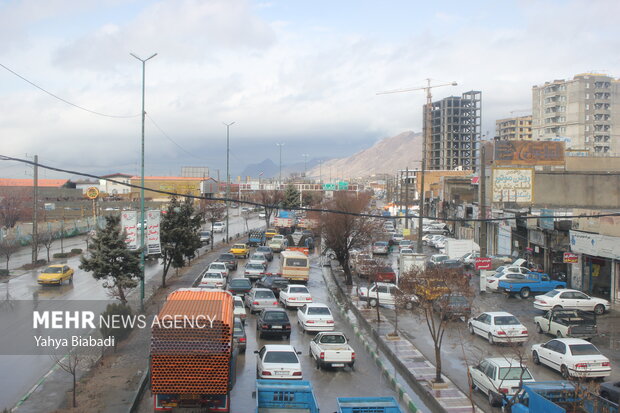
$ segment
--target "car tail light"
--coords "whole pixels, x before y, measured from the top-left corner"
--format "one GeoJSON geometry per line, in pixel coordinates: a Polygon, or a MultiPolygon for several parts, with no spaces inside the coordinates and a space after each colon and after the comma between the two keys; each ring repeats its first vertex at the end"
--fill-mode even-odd
{"type": "Polygon", "coordinates": [[[313,320],[307,320],[307,322],[305,323],[309,324],[313,324],[316,322],[313,320]]]}
{"type": "Polygon", "coordinates": [[[254,305],[259,305],[259,302],[257,301],[255,301],[251,304],[254,305]]]}
{"type": "Polygon", "coordinates": [[[588,364],[586,363],[577,363],[576,365],[575,363],[575,368],[587,368],[588,366],[588,364]]]}
{"type": "Polygon", "coordinates": [[[296,376],[302,376],[302,372],[300,371],[296,371],[291,375],[296,376]]]}
{"type": "Polygon", "coordinates": [[[541,300],[536,300],[537,303],[545,305],[547,304],[545,301],[541,300]]]}
{"type": "Polygon", "coordinates": [[[268,371],[264,371],[263,370],[262,375],[267,376],[271,376],[272,374],[272,373],[268,371]]]}
{"type": "Polygon", "coordinates": [[[246,270],[244,274],[246,275],[249,275],[249,272],[247,271],[246,270]]]}
{"type": "Polygon", "coordinates": [[[351,357],[352,360],[355,360],[355,352],[352,352],[351,357]]]}
{"type": "Polygon", "coordinates": [[[246,338],[244,337],[240,337],[239,340],[239,342],[243,342],[242,343],[246,342],[246,338]]]}
{"type": "Polygon", "coordinates": [[[507,388],[500,388],[498,389],[500,393],[507,394],[509,391],[509,389],[507,388]]]}
{"type": "Polygon", "coordinates": [[[276,302],[271,303],[276,306],[278,305],[278,304],[277,300],[276,302]]]}
{"type": "Polygon", "coordinates": [[[327,324],[334,324],[334,320],[327,320],[327,324]]]}
{"type": "Polygon", "coordinates": [[[262,328],[270,328],[270,325],[268,324],[262,324],[262,328]]]}
{"type": "Polygon", "coordinates": [[[289,297],[289,300],[292,301],[296,300],[296,298],[294,297],[289,297]]]}
{"type": "Polygon", "coordinates": [[[524,330],[520,333],[523,335],[528,335],[528,330],[524,330]]]}
{"type": "Polygon", "coordinates": [[[324,359],[325,353],[324,352],[320,352],[320,357],[319,355],[320,359],[324,359]]]}
{"type": "Polygon", "coordinates": [[[605,367],[610,367],[610,362],[608,361],[606,362],[602,362],[601,365],[605,367]]]}
{"type": "Polygon", "coordinates": [[[506,332],[504,331],[498,331],[497,334],[500,335],[506,335],[506,332]]]}
{"type": "Polygon", "coordinates": [[[286,324],[285,326],[284,324],[284,329],[289,330],[291,329],[291,325],[290,324],[286,324]]]}
{"type": "Polygon", "coordinates": [[[489,283],[493,283],[497,280],[493,279],[488,279],[487,282],[489,283]]]}

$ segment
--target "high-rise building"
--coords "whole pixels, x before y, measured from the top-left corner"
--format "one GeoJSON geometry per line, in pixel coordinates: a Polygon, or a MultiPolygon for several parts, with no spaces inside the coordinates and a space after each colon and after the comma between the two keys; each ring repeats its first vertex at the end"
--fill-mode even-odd
{"type": "Polygon", "coordinates": [[[577,75],[571,80],[555,80],[532,88],[533,103],[532,126],[534,140],[560,139],[565,141],[567,149],[583,151],[595,155],[620,153],[620,81],[603,74],[587,73],[577,75]]]}
{"type": "MultiPolygon", "coordinates": [[[[475,170],[476,144],[480,140],[481,118],[481,91],[470,91],[465,93],[460,97],[448,97],[432,103],[431,119],[432,129],[430,135],[430,140],[426,142],[427,160],[427,169],[440,170],[452,170],[460,167],[467,170],[475,170]]],[[[426,117],[424,115],[424,126],[426,131],[426,117]]],[[[426,113],[426,104],[423,111],[426,113]]]]}
{"type": "Polygon", "coordinates": [[[532,140],[532,115],[525,116],[513,117],[496,120],[496,132],[495,137],[500,140],[532,140]]]}

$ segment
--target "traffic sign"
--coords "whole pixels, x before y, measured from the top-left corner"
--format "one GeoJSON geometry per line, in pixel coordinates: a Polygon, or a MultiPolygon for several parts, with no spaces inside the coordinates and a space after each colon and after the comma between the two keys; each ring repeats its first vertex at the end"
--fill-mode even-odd
{"type": "Polygon", "coordinates": [[[478,270],[491,270],[492,268],[492,259],[490,258],[478,257],[480,258],[475,258],[475,269],[478,270]]]}
{"type": "Polygon", "coordinates": [[[86,191],[86,196],[90,199],[95,199],[98,197],[99,193],[99,192],[98,188],[94,187],[89,187],[86,191]]]}
{"type": "Polygon", "coordinates": [[[323,190],[330,191],[336,190],[336,184],[330,183],[326,183],[324,184],[323,185],[323,190]]]}

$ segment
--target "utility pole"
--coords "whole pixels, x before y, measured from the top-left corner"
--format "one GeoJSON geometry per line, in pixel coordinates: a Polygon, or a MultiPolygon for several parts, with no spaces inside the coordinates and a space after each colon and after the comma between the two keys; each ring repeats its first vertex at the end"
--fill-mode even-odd
{"type": "Polygon", "coordinates": [[[319,161],[319,166],[320,170],[319,183],[322,183],[322,162],[324,161],[320,160],[319,161]]]}
{"type": "MultiPolygon", "coordinates": [[[[481,162],[480,168],[479,189],[480,189],[479,200],[480,210],[482,218],[486,219],[487,216],[486,209],[486,148],[484,144],[481,147],[480,163],[481,162]]],[[[480,249],[480,257],[487,257],[487,221],[480,221],[480,237],[479,241],[480,249]]]]}
{"type": "Polygon", "coordinates": [[[227,131],[226,140],[227,145],[226,160],[226,175],[227,179],[226,184],[226,243],[230,242],[229,241],[229,208],[230,188],[230,184],[229,161],[229,130],[230,126],[236,122],[234,121],[228,124],[223,123],[226,127],[227,131]]]}
{"type": "Polygon", "coordinates": [[[427,86],[407,89],[401,89],[382,92],[376,94],[385,94],[398,93],[421,90],[425,90],[427,98],[424,127],[423,140],[423,154],[420,175],[420,193],[418,221],[417,253],[422,253],[423,248],[422,243],[423,232],[422,228],[424,212],[425,194],[425,181],[424,183],[426,164],[426,159],[431,136],[432,127],[431,122],[432,121],[431,112],[432,101],[431,88],[446,86],[456,86],[457,82],[444,83],[431,86],[431,79],[427,79],[427,86]]]}
{"type": "Polygon", "coordinates": [[[32,265],[36,262],[38,258],[38,207],[37,209],[38,201],[38,155],[34,155],[34,167],[33,190],[33,216],[32,239],[32,265]]]}
{"type": "Polygon", "coordinates": [[[406,167],[405,178],[405,228],[408,229],[409,227],[408,223],[409,221],[408,217],[409,189],[409,172],[408,167],[406,167]]]}
{"type": "Polygon", "coordinates": [[[131,56],[142,62],[142,100],[141,123],[141,174],[140,197],[140,252],[140,260],[141,278],[140,287],[141,285],[140,295],[141,311],[143,308],[143,304],[145,293],[145,285],[144,283],[145,273],[145,211],[144,188],[145,184],[144,163],[145,165],[144,159],[145,115],[145,65],[147,61],[155,57],[157,52],[146,59],[142,59],[130,52],[131,56]]]}
{"type": "Polygon", "coordinates": [[[277,143],[277,145],[279,148],[279,186],[278,184],[279,189],[281,188],[282,184],[282,146],[284,146],[284,143],[277,143]]]}
{"type": "Polygon", "coordinates": [[[302,156],[304,159],[304,177],[306,177],[307,173],[307,162],[309,155],[310,154],[302,154],[302,156]]]}

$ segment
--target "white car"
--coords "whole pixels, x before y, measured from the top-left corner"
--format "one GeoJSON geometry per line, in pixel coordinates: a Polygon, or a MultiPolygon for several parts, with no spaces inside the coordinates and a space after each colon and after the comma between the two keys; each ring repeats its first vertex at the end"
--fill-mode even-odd
{"type": "Polygon", "coordinates": [[[254,252],[249,258],[249,259],[248,263],[255,264],[253,263],[258,263],[262,265],[263,265],[264,269],[267,269],[268,265],[268,260],[264,253],[258,252],[254,252]]]}
{"type": "Polygon", "coordinates": [[[388,242],[384,241],[376,241],[372,246],[372,252],[373,256],[376,255],[388,255],[389,251],[389,246],[388,242]]]}
{"type": "Polygon", "coordinates": [[[298,322],[303,332],[308,331],[334,331],[334,320],[331,311],[327,305],[318,303],[310,303],[302,306],[297,312],[298,322]]]}
{"type": "Polygon", "coordinates": [[[313,301],[310,293],[306,286],[302,285],[294,284],[289,284],[286,288],[281,290],[279,294],[279,300],[282,304],[284,308],[295,307],[300,307],[313,301]]]}
{"type": "MultiPolygon", "coordinates": [[[[400,294],[400,290],[397,285],[390,283],[378,282],[372,284],[369,288],[361,287],[358,290],[358,295],[361,301],[362,300],[368,301],[368,303],[371,307],[375,307],[378,305],[396,305],[396,296],[400,294]]],[[[417,301],[417,297],[412,297],[403,305],[407,309],[412,309],[417,301]]]]}
{"type": "Polygon", "coordinates": [[[524,274],[508,272],[504,272],[499,274],[495,272],[495,275],[491,276],[486,279],[486,288],[491,291],[496,292],[498,291],[499,283],[501,281],[507,281],[522,280],[526,278],[524,274]]]}
{"type": "Polygon", "coordinates": [[[543,364],[561,373],[566,380],[572,377],[586,377],[595,378],[608,377],[611,373],[611,367],[609,359],[600,353],[600,351],[592,344],[586,340],[574,338],[555,338],[543,344],[536,344],[531,347],[533,364],[543,364]]]}
{"type": "Polygon", "coordinates": [[[235,296],[233,297],[234,309],[233,307],[234,313],[234,317],[239,317],[244,322],[247,317],[247,313],[243,300],[240,296],[235,296]]]}
{"type": "Polygon", "coordinates": [[[522,343],[528,340],[528,329],[513,315],[506,312],[484,312],[477,316],[470,318],[468,322],[468,328],[470,333],[479,335],[488,340],[490,344],[501,343],[522,343]]]}
{"type": "Polygon", "coordinates": [[[211,271],[207,270],[203,275],[198,286],[202,288],[224,289],[226,283],[226,279],[222,273],[218,271],[211,271]]]}
{"type": "Polygon", "coordinates": [[[226,278],[228,278],[229,274],[229,272],[227,264],[223,262],[212,262],[207,269],[207,272],[220,272],[226,278]]]}
{"type": "Polygon", "coordinates": [[[489,402],[491,406],[501,406],[503,399],[502,395],[513,396],[521,389],[521,382],[526,383],[536,382],[528,369],[517,360],[499,357],[497,358],[487,358],[482,360],[478,365],[469,367],[469,372],[472,382],[472,387],[487,395],[489,402]]]}
{"type": "Polygon", "coordinates": [[[299,380],[303,379],[301,365],[298,355],[302,353],[297,351],[290,345],[271,345],[266,345],[259,351],[254,351],[258,355],[256,377],[260,379],[293,380],[299,380]]]}
{"type": "Polygon", "coordinates": [[[411,249],[413,244],[411,240],[404,240],[404,239],[400,241],[398,245],[399,251],[401,251],[404,249],[411,249]]]}
{"type": "Polygon", "coordinates": [[[224,222],[215,222],[213,225],[213,232],[216,233],[222,233],[224,232],[226,227],[226,223],[224,222]]]}
{"type": "Polygon", "coordinates": [[[611,305],[609,301],[604,299],[589,296],[581,291],[569,289],[554,289],[545,294],[536,296],[534,302],[535,309],[546,311],[552,309],[574,309],[584,311],[591,311],[598,315],[602,315],[609,310],[611,305]]]}
{"type": "Polygon", "coordinates": [[[401,248],[399,252],[399,254],[400,256],[408,254],[415,254],[415,252],[412,248],[406,247],[408,248],[401,248]]]}
{"type": "Polygon", "coordinates": [[[392,235],[392,239],[393,241],[398,243],[404,240],[404,235],[401,233],[400,233],[397,232],[392,235]]]}

